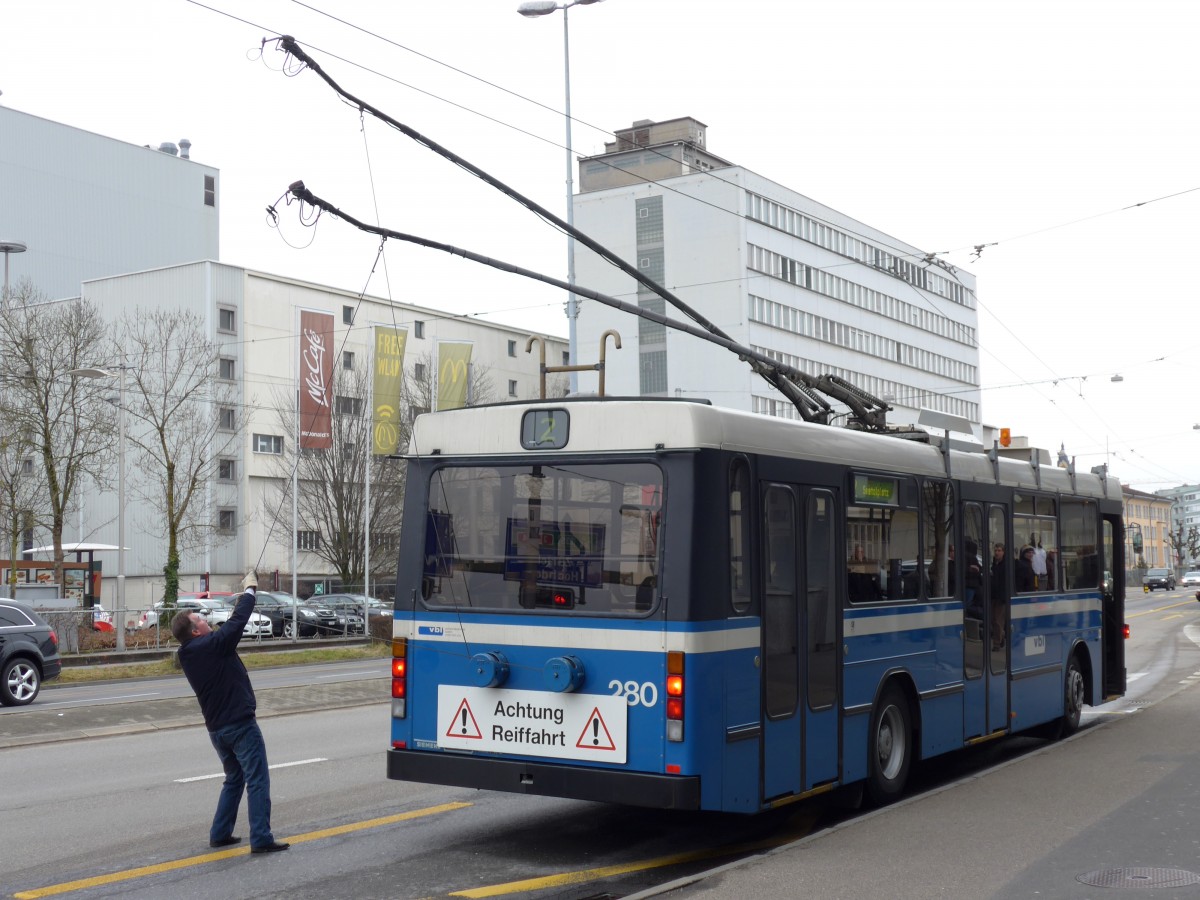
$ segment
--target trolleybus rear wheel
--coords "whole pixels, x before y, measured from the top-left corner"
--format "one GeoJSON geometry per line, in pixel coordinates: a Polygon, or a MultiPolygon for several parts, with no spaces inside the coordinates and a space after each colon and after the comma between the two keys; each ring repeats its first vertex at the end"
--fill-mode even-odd
{"type": "Polygon", "coordinates": [[[880,804],[891,802],[903,792],[910,771],[912,748],[912,729],[908,704],[904,695],[895,685],[889,685],[883,692],[872,714],[869,748],[867,792],[873,803],[880,804]]]}

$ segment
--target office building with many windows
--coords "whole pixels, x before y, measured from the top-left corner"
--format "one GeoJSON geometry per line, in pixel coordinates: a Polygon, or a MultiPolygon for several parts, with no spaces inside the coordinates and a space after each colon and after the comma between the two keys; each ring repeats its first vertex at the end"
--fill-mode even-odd
{"type": "MultiPolygon", "coordinates": [[[[663,122],[639,122],[619,132],[602,154],[580,160],[580,191],[574,199],[575,225],[674,293],[733,340],[812,375],[835,374],[894,406],[889,422],[910,425],[924,407],[967,419],[980,434],[979,357],[974,277],[921,250],[706,150],[706,126],[690,117],[663,122]]],[[[730,351],[585,298],[580,303],[578,334],[580,363],[594,359],[602,332],[613,328],[621,335],[623,350],[608,355],[607,394],[704,397],[719,405],[779,416],[797,417],[794,407],[730,351]]],[[[682,313],[589,250],[577,246],[576,267],[578,284],[684,321],[682,313]]]]}

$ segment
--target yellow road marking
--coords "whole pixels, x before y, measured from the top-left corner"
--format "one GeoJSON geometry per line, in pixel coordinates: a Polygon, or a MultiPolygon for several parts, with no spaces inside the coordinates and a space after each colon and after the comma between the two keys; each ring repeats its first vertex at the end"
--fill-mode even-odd
{"type": "Polygon", "coordinates": [[[577,884],[628,873],[775,848],[807,836],[817,819],[817,814],[810,813],[800,828],[786,835],[747,844],[686,852],[649,859],[582,870],[453,892],[448,896],[470,898],[484,898],[501,896],[507,894],[577,884]]]}
{"type": "Polygon", "coordinates": [[[1161,607],[1157,607],[1139,612],[1130,613],[1125,616],[1128,619],[1161,612],[1167,610],[1187,606],[1195,606],[1200,607],[1196,600],[1191,599],[1161,607]]]}
{"type": "MultiPolygon", "coordinates": [[[[251,854],[248,845],[172,861],[77,880],[14,894],[15,900],[32,900],[129,880],[170,871],[192,867],[223,859],[251,854]]],[[[298,844],[359,831],[422,817],[461,809],[473,805],[466,802],[456,802],[306,833],[285,838],[291,844],[298,844]]]]}

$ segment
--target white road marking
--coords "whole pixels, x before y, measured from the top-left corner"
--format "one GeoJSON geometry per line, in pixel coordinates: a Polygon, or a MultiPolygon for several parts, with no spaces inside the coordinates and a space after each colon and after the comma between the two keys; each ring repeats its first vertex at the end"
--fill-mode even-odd
{"type": "MultiPolygon", "coordinates": [[[[327,758],[314,758],[304,760],[272,765],[268,767],[270,770],[328,761],[327,758]]],[[[221,778],[225,777],[223,771],[222,773],[178,779],[173,782],[181,784],[221,778]]]]}
{"type": "Polygon", "coordinates": [[[123,700],[135,698],[159,696],[162,692],[144,692],[146,693],[127,694],[93,698],[83,701],[65,701],[54,703],[39,703],[36,708],[41,709],[49,708],[59,706],[79,706],[99,702],[115,700],[123,700]]]}
{"type": "Polygon", "coordinates": [[[341,672],[328,675],[319,675],[317,679],[325,678],[329,679],[334,678],[339,678],[352,677],[364,675],[378,676],[382,677],[384,673],[378,670],[359,670],[357,671],[341,672]]]}

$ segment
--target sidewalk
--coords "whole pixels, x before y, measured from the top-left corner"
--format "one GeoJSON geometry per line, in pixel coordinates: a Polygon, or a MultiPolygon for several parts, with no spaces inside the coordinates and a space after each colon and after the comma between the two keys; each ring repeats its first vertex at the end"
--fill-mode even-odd
{"type": "Polygon", "coordinates": [[[756,900],[789,900],[806,895],[827,900],[885,897],[891,900],[1030,898],[1065,900],[1092,898],[1200,898],[1200,691],[1192,683],[1150,708],[1119,716],[996,768],[860,817],[786,847],[631,896],[625,900],[662,895],[680,898],[752,897],[756,900]]]}
{"type": "MultiPolygon", "coordinates": [[[[198,704],[193,696],[179,698],[61,708],[39,709],[37,704],[0,717],[0,748],[74,740],[83,738],[177,728],[204,724],[198,704]]],[[[378,678],[367,680],[256,690],[258,719],[288,714],[385,702],[388,698],[388,683],[378,678]]]]}

